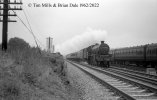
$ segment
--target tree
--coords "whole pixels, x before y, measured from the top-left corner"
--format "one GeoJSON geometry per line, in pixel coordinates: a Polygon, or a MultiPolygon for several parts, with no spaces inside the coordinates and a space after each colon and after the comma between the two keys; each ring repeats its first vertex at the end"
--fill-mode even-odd
{"type": "Polygon", "coordinates": [[[13,38],[11,38],[8,43],[8,47],[9,51],[21,51],[27,49],[31,48],[30,47],[30,45],[22,39],[21,39],[17,37],[13,38]]]}

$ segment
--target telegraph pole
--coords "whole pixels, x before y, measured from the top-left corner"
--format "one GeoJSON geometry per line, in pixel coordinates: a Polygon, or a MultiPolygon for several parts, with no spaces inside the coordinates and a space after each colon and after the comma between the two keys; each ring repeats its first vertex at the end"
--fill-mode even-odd
{"type": "Polygon", "coordinates": [[[10,2],[10,0],[0,0],[0,17],[1,15],[3,17],[2,21],[0,18],[0,22],[4,23],[3,24],[2,33],[2,50],[5,51],[7,50],[7,46],[8,36],[8,22],[17,22],[15,20],[11,20],[10,21],[9,16],[18,16],[14,13],[15,14],[10,14],[9,11],[12,10],[12,11],[17,10],[22,10],[21,6],[19,7],[14,6],[14,8],[9,6],[12,5],[22,5],[22,1],[21,0],[18,2],[15,0],[13,1],[15,2],[10,2]],[[2,4],[3,6],[2,8],[1,6],[2,4]],[[2,10],[3,12],[2,14],[1,12],[2,10]]]}

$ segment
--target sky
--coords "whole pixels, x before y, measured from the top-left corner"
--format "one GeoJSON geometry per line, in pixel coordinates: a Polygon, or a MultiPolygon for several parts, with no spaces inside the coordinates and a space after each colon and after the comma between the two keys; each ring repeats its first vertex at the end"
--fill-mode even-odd
{"type": "MultiPolygon", "coordinates": [[[[110,48],[115,48],[135,46],[140,45],[151,43],[157,43],[157,0],[23,0],[23,4],[22,6],[24,10],[20,11],[16,11],[18,16],[22,19],[27,26],[29,26],[25,17],[24,12],[25,12],[29,21],[34,34],[40,42],[38,42],[41,48],[44,49],[46,48],[46,37],[53,37],[53,43],[55,46],[55,52],[61,52],[61,54],[66,55],[66,54],[78,51],[93,44],[98,43],[103,40],[108,44],[109,44],[110,48]],[[61,4],[78,4],[79,7],[41,7],[43,6],[37,7],[33,4],[39,4],[41,5],[47,3],[51,4],[51,5],[60,3],[61,4]],[[79,5],[86,3],[91,4],[95,4],[99,7],[80,7],[79,5]],[[31,8],[30,6],[31,3],[31,8]]],[[[36,46],[32,35],[27,29],[20,21],[17,17],[10,17],[10,18],[18,21],[15,23],[9,23],[8,38],[19,37],[23,39],[27,42],[32,46],[36,46]]],[[[0,23],[0,44],[2,40],[2,23],[0,23]]],[[[11,0],[9,1],[15,1],[11,0]]]]}

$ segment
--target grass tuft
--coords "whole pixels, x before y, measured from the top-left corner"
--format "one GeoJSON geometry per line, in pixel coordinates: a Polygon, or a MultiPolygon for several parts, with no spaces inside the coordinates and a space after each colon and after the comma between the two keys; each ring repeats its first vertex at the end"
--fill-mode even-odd
{"type": "Polygon", "coordinates": [[[0,96],[5,100],[20,100],[21,90],[20,84],[18,80],[14,79],[6,78],[8,79],[3,79],[0,83],[0,96]]]}

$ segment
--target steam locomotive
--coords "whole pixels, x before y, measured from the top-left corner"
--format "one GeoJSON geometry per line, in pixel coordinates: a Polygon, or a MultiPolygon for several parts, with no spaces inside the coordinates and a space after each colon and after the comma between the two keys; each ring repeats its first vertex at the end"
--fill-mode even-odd
{"type": "Polygon", "coordinates": [[[80,61],[84,61],[91,65],[94,65],[104,67],[109,67],[110,65],[110,59],[111,55],[109,54],[110,48],[108,44],[104,43],[104,41],[101,41],[101,44],[98,44],[92,45],[77,52],[73,53],[67,55],[66,58],[70,60],[80,61]]]}

